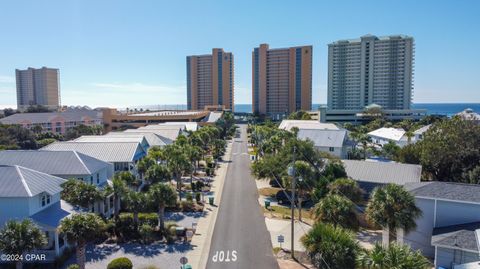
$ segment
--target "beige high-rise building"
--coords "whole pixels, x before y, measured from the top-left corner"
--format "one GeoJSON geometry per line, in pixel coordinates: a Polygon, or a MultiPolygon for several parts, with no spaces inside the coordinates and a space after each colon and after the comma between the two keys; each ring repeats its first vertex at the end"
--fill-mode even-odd
{"type": "Polygon", "coordinates": [[[202,55],[187,56],[187,106],[189,110],[202,110],[206,107],[216,106],[225,108],[233,111],[234,107],[234,62],[233,53],[225,52],[220,48],[213,48],[212,54],[202,55]]]}
{"type": "Polygon", "coordinates": [[[269,44],[262,44],[252,52],[252,105],[253,113],[264,115],[278,119],[298,110],[311,110],[312,102],[312,60],[313,46],[304,46],[276,49],[269,49],[269,44]]]}
{"type": "Polygon", "coordinates": [[[30,106],[35,105],[39,105],[47,107],[51,109],[58,109],[60,106],[59,75],[59,69],[43,67],[39,69],[29,67],[28,69],[24,70],[16,69],[17,106],[17,109],[24,110],[30,106]]]}

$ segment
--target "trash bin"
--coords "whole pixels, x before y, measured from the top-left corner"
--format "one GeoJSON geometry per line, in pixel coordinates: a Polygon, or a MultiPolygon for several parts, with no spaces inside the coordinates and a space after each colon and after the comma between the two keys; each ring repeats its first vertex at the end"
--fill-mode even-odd
{"type": "Polygon", "coordinates": [[[182,266],[182,269],[192,269],[192,266],[190,264],[186,264],[182,266]]]}
{"type": "Polygon", "coordinates": [[[270,201],[268,200],[264,200],[265,208],[266,209],[268,209],[270,206],[270,201]]]}
{"type": "Polygon", "coordinates": [[[214,204],[214,197],[209,197],[209,204],[213,206],[214,204]]]}
{"type": "Polygon", "coordinates": [[[176,235],[179,236],[184,236],[185,234],[185,227],[176,227],[176,235]]]}

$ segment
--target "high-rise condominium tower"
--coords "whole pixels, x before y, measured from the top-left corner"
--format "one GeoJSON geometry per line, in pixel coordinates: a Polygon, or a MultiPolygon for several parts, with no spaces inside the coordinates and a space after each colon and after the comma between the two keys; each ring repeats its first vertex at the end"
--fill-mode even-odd
{"type": "Polygon", "coordinates": [[[304,46],[276,49],[269,49],[269,44],[262,44],[252,52],[252,105],[253,113],[267,115],[274,117],[283,116],[298,110],[310,110],[312,103],[312,54],[313,50],[312,46],[304,46]]]}
{"type": "Polygon", "coordinates": [[[366,35],[359,39],[338,41],[328,45],[328,110],[362,110],[367,106],[374,104],[378,105],[387,110],[408,110],[411,106],[413,84],[414,44],[414,38],[407,36],[396,36],[378,37],[371,35],[366,35]]]}
{"type": "Polygon", "coordinates": [[[57,109],[60,105],[59,82],[58,75],[59,77],[59,69],[43,67],[39,69],[31,68],[24,70],[16,70],[17,105],[17,109],[23,110],[32,105],[41,105],[53,109],[57,109]]]}
{"type": "Polygon", "coordinates": [[[232,53],[225,52],[220,48],[213,48],[212,54],[204,55],[187,56],[186,62],[187,64],[187,105],[189,110],[201,110],[208,106],[224,106],[225,109],[234,110],[234,59],[232,53]]]}

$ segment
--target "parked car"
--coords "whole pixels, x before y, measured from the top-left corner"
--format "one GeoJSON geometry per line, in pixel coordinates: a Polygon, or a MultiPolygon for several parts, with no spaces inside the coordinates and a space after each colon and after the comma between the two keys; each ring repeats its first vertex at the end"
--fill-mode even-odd
{"type": "MultiPolygon", "coordinates": [[[[276,193],[275,197],[279,205],[280,204],[290,204],[290,200],[292,195],[291,193],[292,192],[288,190],[282,191],[284,190],[280,190],[276,193]]],[[[302,206],[311,201],[311,197],[309,195],[302,200],[302,206]]],[[[298,196],[296,196],[295,199],[296,203],[298,203],[298,196]]]]}

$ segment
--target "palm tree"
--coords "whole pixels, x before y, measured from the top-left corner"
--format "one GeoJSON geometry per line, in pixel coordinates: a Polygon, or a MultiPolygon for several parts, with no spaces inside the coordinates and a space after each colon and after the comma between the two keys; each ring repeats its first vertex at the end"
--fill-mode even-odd
{"type": "Polygon", "coordinates": [[[354,204],[343,196],[335,194],[328,194],[315,205],[314,210],[314,214],[317,220],[320,221],[333,224],[336,228],[338,226],[355,230],[358,229],[359,224],[354,204]]]}
{"type": "Polygon", "coordinates": [[[137,165],[137,170],[142,180],[144,178],[145,174],[149,168],[156,164],[155,159],[147,155],[147,156],[139,161],[137,165]]]}
{"type": "Polygon", "coordinates": [[[126,196],[126,205],[127,209],[133,213],[133,217],[134,223],[137,228],[138,225],[138,213],[146,209],[146,205],[147,199],[145,193],[133,191],[128,191],[127,195],[126,196]]]}
{"type": "Polygon", "coordinates": [[[97,187],[91,184],[86,183],[77,179],[69,179],[61,185],[63,189],[61,193],[61,198],[66,201],[75,206],[78,206],[84,208],[90,208],[94,203],[102,198],[102,194],[97,187]]]}
{"type": "Polygon", "coordinates": [[[171,173],[168,167],[164,164],[155,164],[149,168],[146,172],[145,175],[145,179],[148,183],[149,184],[155,184],[155,183],[167,181],[171,179],[171,173]]]}
{"type": "Polygon", "coordinates": [[[301,241],[305,248],[313,264],[317,268],[342,269],[349,268],[354,268],[356,257],[359,247],[354,234],[348,230],[328,224],[317,222],[310,231],[301,238],[301,241]]]}
{"type": "Polygon", "coordinates": [[[314,183],[315,172],[309,163],[302,161],[295,161],[295,169],[296,173],[299,177],[297,184],[296,189],[298,193],[298,203],[299,217],[299,221],[302,221],[302,204],[305,197],[308,192],[312,190],[314,183]]]}
{"type": "Polygon", "coordinates": [[[92,213],[82,213],[78,214],[74,214],[62,220],[60,226],[59,230],[64,234],[69,242],[76,245],[76,255],[77,263],[80,269],[85,269],[85,249],[88,242],[95,239],[99,235],[103,232],[105,228],[105,224],[102,219],[98,216],[92,213]]]}
{"type": "MultiPolygon", "coordinates": [[[[20,222],[14,221],[8,221],[0,232],[0,252],[6,254],[10,254],[21,255],[26,252],[28,252],[41,247],[47,244],[47,240],[43,232],[29,219],[26,219],[20,222]]],[[[16,261],[16,268],[21,269],[23,266],[23,260],[16,261]]]]}
{"type": "Polygon", "coordinates": [[[338,194],[344,196],[352,201],[352,202],[357,203],[362,202],[364,193],[362,189],[361,189],[356,181],[348,178],[339,178],[334,181],[328,185],[329,192],[332,194],[338,194]]]}
{"type": "Polygon", "coordinates": [[[191,167],[190,161],[187,156],[182,147],[175,144],[165,146],[165,150],[167,162],[167,165],[175,178],[177,183],[177,190],[180,194],[179,197],[181,197],[182,179],[183,172],[190,171],[191,167]]]}
{"type": "Polygon", "coordinates": [[[118,175],[117,173],[112,180],[112,185],[109,192],[108,190],[107,192],[113,193],[114,197],[114,214],[115,220],[117,220],[119,215],[120,205],[120,197],[124,195],[127,189],[126,183],[122,178],[121,176],[116,176],[118,175]]]}
{"type": "Polygon", "coordinates": [[[420,217],[422,214],[421,210],[416,205],[414,196],[403,188],[404,187],[394,184],[389,184],[384,187],[378,187],[373,190],[371,197],[366,209],[366,213],[367,219],[383,227],[384,231],[384,245],[388,245],[390,241],[389,233],[393,230],[393,234],[398,229],[402,229],[407,233],[416,227],[416,219],[420,217]]]}
{"type": "Polygon", "coordinates": [[[380,244],[376,244],[372,250],[365,250],[361,251],[357,258],[357,267],[360,269],[391,268],[407,268],[422,269],[431,268],[429,261],[423,256],[419,250],[414,252],[408,245],[398,244],[391,243],[387,249],[380,244]]]}
{"type": "Polygon", "coordinates": [[[158,208],[157,215],[158,213],[158,227],[164,232],[164,213],[166,206],[171,206],[175,205],[177,197],[175,190],[170,184],[158,183],[151,186],[148,193],[148,198],[151,203],[158,208]]]}

